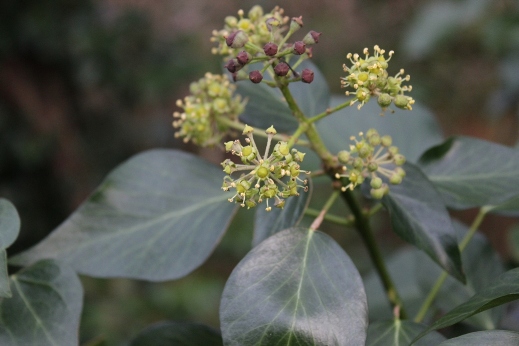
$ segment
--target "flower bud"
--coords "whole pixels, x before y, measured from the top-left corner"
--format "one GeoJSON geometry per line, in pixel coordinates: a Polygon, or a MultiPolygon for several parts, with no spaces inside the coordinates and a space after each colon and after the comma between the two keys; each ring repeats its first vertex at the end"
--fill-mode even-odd
{"type": "Polygon", "coordinates": [[[397,173],[393,173],[390,178],[390,183],[396,185],[401,183],[402,181],[402,177],[401,175],[397,173]]]}
{"type": "Polygon", "coordinates": [[[234,48],[241,48],[245,46],[245,45],[248,41],[248,37],[246,33],[241,30],[239,30],[229,34],[225,39],[226,39],[226,43],[229,47],[234,48]]]}
{"type": "Polygon", "coordinates": [[[380,107],[384,108],[388,107],[391,103],[392,100],[390,95],[386,93],[381,93],[383,94],[380,94],[377,101],[380,107]]]}
{"type": "Polygon", "coordinates": [[[391,136],[387,135],[386,135],[381,138],[381,142],[383,146],[387,147],[391,146],[392,142],[392,140],[391,136]]]}
{"type": "Polygon", "coordinates": [[[236,57],[236,59],[240,65],[245,65],[249,62],[252,57],[251,54],[245,51],[241,51],[236,57]]]}
{"type": "Polygon", "coordinates": [[[224,67],[231,73],[233,73],[238,72],[243,66],[236,60],[238,59],[230,59],[224,67]]]}
{"type": "Polygon", "coordinates": [[[375,199],[382,199],[384,196],[387,190],[385,188],[381,187],[382,188],[375,189],[371,189],[370,192],[371,196],[375,199]]]}
{"type": "Polygon", "coordinates": [[[379,189],[382,185],[382,179],[378,177],[374,177],[376,178],[371,179],[370,186],[374,189],[379,189]]]}
{"type": "Polygon", "coordinates": [[[297,55],[301,55],[305,53],[306,51],[306,46],[304,42],[302,41],[296,41],[293,46],[293,53],[297,55]]]}
{"type": "Polygon", "coordinates": [[[274,43],[270,42],[266,44],[265,45],[263,48],[264,52],[267,56],[272,56],[276,55],[278,51],[278,46],[274,43]]]}
{"type": "Polygon", "coordinates": [[[256,5],[249,10],[248,15],[249,19],[254,21],[260,19],[264,14],[262,6],[256,5]]]}
{"type": "Polygon", "coordinates": [[[403,109],[407,109],[409,104],[409,97],[404,95],[397,95],[395,98],[394,102],[395,106],[403,109]]]}
{"type": "Polygon", "coordinates": [[[394,157],[394,163],[399,166],[403,165],[405,163],[406,159],[404,155],[400,154],[396,154],[394,157]]]}
{"type": "Polygon", "coordinates": [[[312,30],[304,37],[303,41],[305,44],[310,45],[315,44],[319,42],[319,38],[321,34],[321,33],[312,30]]]}
{"type": "Polygon", "coordinates": [[[291,22],[289,30],[292,33],[296,32],[298,30],[303,27],[303,25],[302,16],[298,17],[293,17],[291,20],[291,22]]]}
{"type": "Polygon", "coordinates": [[[344,150],[340,151],[337,156],[339,157],[338,158],[339,162],[346,164],[350,158],[350,153],[348,151],[344,150]]]}
{"type": "Polygon", "coordinates": [[[310,84],[314,79],[314,73],[312,70],[308,69],[304,69],[302,72],[302,82],[310,84]]]}
{"type": "Polygon", "coordinates": [[[249,77],[250,81],[256,84],[260,83],[262,81],[263,77],[263,76],[259,70],[254,70],[249,73],[249,77]]]}
{"type": "Polygon", "coordinates": [[[284,62],[281,62],[274,67],[274,72],[275,72],[277,76],[286,76],[288,73],[290,69],[288,64],[284,62]]]}

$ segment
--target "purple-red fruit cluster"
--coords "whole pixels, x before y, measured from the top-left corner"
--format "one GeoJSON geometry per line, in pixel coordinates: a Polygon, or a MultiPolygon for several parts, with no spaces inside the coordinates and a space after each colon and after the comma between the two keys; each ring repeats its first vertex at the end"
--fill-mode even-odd
{"type": "Polygon", "coordinates": [[[302,41],[296,41],[293,46],[293,50],[294,54],[299,55],[301,55],[305,53],[306,51],[306,44],[302,41]]]}
{"type": "Polygon", "coordinates": [[[278,46],[274,43],[270,42],[266,44],[265,45],[263,48],[264,52],[267,56],[272,56],[276,55],[278,51],[278,46]]]}
{"type": "Polygon", "coordinates": [[[285,62],[280,62],[274,67],[274,71],[277,76],[286,76],[288,73],[290,69],[289,65],[285,62]]]}

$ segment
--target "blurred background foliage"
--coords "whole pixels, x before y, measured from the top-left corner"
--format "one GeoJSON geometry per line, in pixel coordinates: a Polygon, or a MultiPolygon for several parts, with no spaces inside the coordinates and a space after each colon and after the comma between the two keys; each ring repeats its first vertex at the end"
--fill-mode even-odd
{"type": "MultiPolygon", "coordinates": [[[[9,250],[13,254],[38,242],[68,216],[112,168],[135,153],[149,148],[162,147],[198,150],[174,139],[171,124],[175,101],[187,93],[190,82],[199,78],[207,71],[219,72],[223,64],[220,58],[210,54],[210,31],[223,27],[223,17],[251,7],[257,2],[246,0],[190,0],[8,0],[0,2],[0,195],[13,201],[23,219],[20,238],[9,250]]],[[[383,49],[396,51],[391,64],[394,73],[403,66],[412,77],[413,97],[424,103],[435,113],[446,135],[467,134],[514,146],[518,136],[519,77],[519,3],[515,0],[357,0],[287,1],[278,3],[263,0],[258,3],[268,10],[280,4],[289,16],[303,16],[305,29],[323,32],[320,42],[314,49],[314,61],[322,70],[335,94],[341,93],[339,80],[346,54],[379,44],[383,49]]],[[[210,260],[193,274],[179,281],[158,284],[119,279],[113,280],[83,279],[86,292],[81,341],[105,340],[107,344],[121,344],[149,323],[165,319],[198,321],[218,327],[218,303],[223,286],[232,269],[250,248],[252,211],[241,213],[210,260]]],[[[506,259],[517,262],[517,254],[507,247],[506,232],[517,220],[489,217],[482,228],[491,230],[490,240],[506,259]]],[[[368,267],[364,252],[354,235],[329,227],[329,232],[342,244],[348,244],[348,251],[362,271],[368,267]]],[[[378,234],[388,253],[402,243],[382,227],[378,234]]],[[[219,157],[210,149],[200,153],[216,162],[219,157]]],[[[458,214],[461,218],[473,216],[473,211],[458,214]]],[[[378,217],[375,223],[385,225],[378,217]]]]}

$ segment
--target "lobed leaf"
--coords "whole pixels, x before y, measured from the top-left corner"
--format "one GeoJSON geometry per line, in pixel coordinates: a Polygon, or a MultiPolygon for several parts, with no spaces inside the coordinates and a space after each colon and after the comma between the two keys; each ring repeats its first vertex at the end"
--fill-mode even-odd
{"type": "Polygon", "coordinates": [[[69,264],[80,273],[97,277],[126,277],[157,281],[175,279],[185,276],[202,264],[210,255],[230,223],[236,207],[227,201],[228,195],[220,189],[223,172],[218,168],[190,154],[174,150],[152,150],[134,156],[110,173],[98,189],[61,225],[39,244],[13,259],[13,263],[27,265],[43,258],[56,258],[69,264]]]}
{"type": "Polygon", "coordinates": [[[363,345],[366,337],[367,317],[366,298],[360,277],[354,265],[346,254],[335,241],[324,233],[307,229],[293,228],[275,234],[254,248],[238,265],[232,273],[225,287],[222,298],[220,312],[222,334],[225,345],[356,345],[363,345]]]}
{"type": "Polygon", "coordinates": [[[410,164],[405,164],[406,176],[400,185],[391,185],[389,194],[382,199],[382,203],[389,212],[393,230],[402,238],[425,252],[437,263],[449,273],[460,281],[465,281],[461,266],[460,254],[455,232],[450,217],[440,196],[431,183],[418,167],[410,164]]]}
{"type": "Polygon", "coordinates": [[[143,330],[130,342],[130,346],[180,346],[218,346],[223,345],[221,336],[219,332],[203,324],[180,322],[161,322],[149,326],[143,330]]]}
{"type": "Polygon", "coordinates": [[[423,154],[419,161],[419,165],[441,194],[448,207],[460,209],[490,205],[498,205],[519,197],[519,151],[511,148],[479,139],[464,137],[452,137],[442,144],[432,148],[423,154]]]}
{"type": "Polygon", "coordinates": [[[83,293],[80,281],[72,269],[52,260],[41,261],[11,277],[11,288],[13,295],[11,299],[0,300],[0,344],[7,346],[15,345],[62,346],[78,345],[78,334],[79,324],[82,307],[83,293]]]}
{"type": "Polygon", "coordinates": [[[426,330],[414,339],[416,340],[433,330],[444,328],[464,320],[478,313],[503,304],[519,299],[519,267],[506,272],[500,276],[485,288],[481,290],[464,303],[459,305],[436,321],[426,330]]]}
{"type": "MultiPolygon", "coordinates": [[[[416,336],[427,327],[424,325],[405,320],[394,319],[392,320],[375,322],[370,324],[368,328],[367,335],[366,346],[408,346],[415,336],[416,336]]],[[[436,346],[446,339],[440,333],[434,332],[419,340],[415,345],[418,346],[436,346]]]]}

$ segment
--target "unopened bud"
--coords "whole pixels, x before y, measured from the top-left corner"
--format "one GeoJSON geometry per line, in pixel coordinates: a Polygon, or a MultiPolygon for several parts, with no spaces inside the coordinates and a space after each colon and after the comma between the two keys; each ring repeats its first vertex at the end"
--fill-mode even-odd
{"type": "Polygon", "coordinates": [[[315,44],[319,42],[319,38],[321,34],[321,33],[312,30],[304,37],[303,41],[305,44],[310,45],[315,44]]]}
{"type": "Polygon", "coordinates": [[[314,73],[312,70],[308,69],[304,69],[302,72],[302,82],[310,84],[314,79],[314,73]]]}
{"type": "Polygon", "coordinates": [[[277,76],[286,76],[288,73],[290,69],[287,63],[283,62],[281,62],[275,66],[274,71],[275,72],[277,76]]]}
{"type": "Polygon", "coordinates": [[[245,45],[248,41],[248,37],[246,33],[241,30],[239,30],[229,34],[225,39],[226,39],[226,43],[229,47],[234,48],[241,48],[245,46],[245,45]]]}
{"type": "Polygon", "coordinates": [[[303,25],[302,16],[298,17],[293,17],[291,20],[290,29],[288,30],[293,33],[303,27],[303,25]]]}
{"type": "Polygon", "coordinates": [[[304,42],[302,41],[296,41],[293,46],[293,50],[294,54],[299,55],[301,55],[305,53],[306,51],[306,46],[304,42]]]}
{"type": "Polygon", "coordinates": [[[252,56],[248,53],[246,51],[242,51],[236,56],[236,60],[242,65],[246,65],[250,60],[252,56]]]}
{"type": "Polygon", "coordinates": [[[404,95],[397,95],[395,98],[394,102],[395,106],[396,106],[403,109],[407,109],[408,107],[409,101],[409,97],[408,97],[404,95]]]}
{"type": "Polygon", "coordinates": [[[224,66],[230,73],[234,73],[238,71],[243,67],[242,65],[238,63],[237,59],[232,59],[227,62],[228,63],[224,66]]]}
{"type": "Polygon", "coordinates": [[[270,42],[266,44],[265,45],[263,48],[264,52],[267,56],[272,56],[276,55],[278,51],[278,46],[274,43],[270,42]]]}
{"type": "Polygon", "coordinates": [[[343,163],[347,163],[350,158],[350,153],[348,151],[344,150],[343,150],[338,153],[338,158],[339,162],[343,163]]]}
{"type": "Polygon", "coordinates": [[[389,106],[391,104],[392,100],[391,96],[390,95],[386,93],[381,93],[383,94],[380,94],[377,101],[380,107],[385,108],[389,106]]]}
{"type": "Polygon", "coordinates": [[[254,70],[249,73],[249,80],[254,83],[257,84],[261,82],[263,78],[263,76],[259,70],[254,70]]]}

